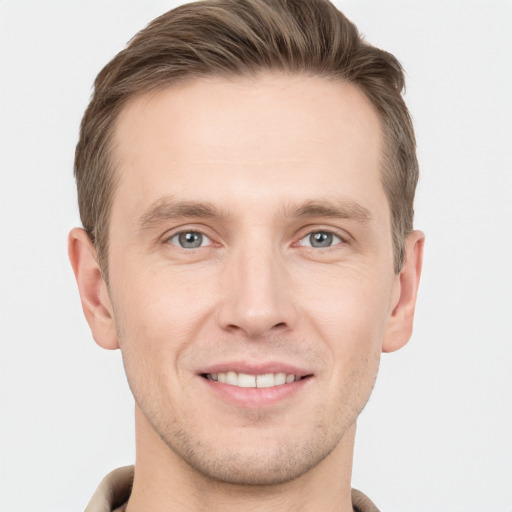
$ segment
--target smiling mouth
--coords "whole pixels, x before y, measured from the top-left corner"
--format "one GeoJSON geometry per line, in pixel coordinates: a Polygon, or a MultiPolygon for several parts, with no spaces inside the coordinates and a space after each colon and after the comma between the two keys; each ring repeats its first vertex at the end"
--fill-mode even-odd
{"type": "Polygon", "coordinates": [[[243,388],[269,388],[288,384],[311,377],[313,375],[306,375],[301,377],[294,374],[280,373],[269,373],[257,375],[252,375],[239,372],[227,371],[228,372],[208,373],[200,375],[210,381],[217,381],[220,383],[243,388]]]}

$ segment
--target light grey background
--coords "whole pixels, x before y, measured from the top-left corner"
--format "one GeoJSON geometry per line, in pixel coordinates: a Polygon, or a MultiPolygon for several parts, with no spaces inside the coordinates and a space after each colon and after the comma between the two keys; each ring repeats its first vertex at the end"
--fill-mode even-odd
{"type": "MultiPolygon", "coordinates": [[[[404,350],[384,356],[376,389],[360,420],[352,483],[370,495],[384,512],[512,511],[512,104],[512,4],[511,0],[418,1],[349,0],[337,3],[373,43],[396,54],[407,70],[408,86],[406,98],[415,121],[422,175],[417,202],[417,224],[428,236],[414,338],[404,350]]],[[[117,466],[134,462],[133,406],[118,352],[104,352],[93,343],[82,313],[66,250],[67,231],[79,223],[72,171],[73,154],[81,116],[87,104],[94,76],[140,27],[178,2],[158,0],[132,1],[4,0],[0,1],[0,508],[4,512],[82,510],[102,476],[117,466]]]]}

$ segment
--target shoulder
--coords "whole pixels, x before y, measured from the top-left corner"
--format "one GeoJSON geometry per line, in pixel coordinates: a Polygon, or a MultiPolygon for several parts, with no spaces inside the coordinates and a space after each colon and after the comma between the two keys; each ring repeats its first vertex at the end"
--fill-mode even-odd
{"type": "Polygon", "coordinates": [[[354,512],[379,512],[379,510],[373,502],[365,495],[360,491],[356,489],[352,489],[352,501],[354,512]]]}

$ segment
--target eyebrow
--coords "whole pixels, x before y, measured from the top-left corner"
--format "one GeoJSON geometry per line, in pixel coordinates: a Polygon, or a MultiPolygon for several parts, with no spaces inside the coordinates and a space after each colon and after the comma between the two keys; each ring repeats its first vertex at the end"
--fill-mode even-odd
{"type": "Polygon", "coordinates": [[[178,218],[200,218],[227,217],[227,215],[221,211],[213,204],[205,202],[178,201],[171,198],[162,198],[153,203],[139,219],[139,229],[145,230],[166,220],[178,218]]]}
{"type": "MultiPolygon", "coordinates": [[[[225,219],[230,216],[219,207],[211,203],[205,202],[181,201],[166,197],[154,202],[139,219],[139,230],[145,230],[169,219],[186,218],[218,218],[225,219]]],[[[297,218],[320,217],[355,220],[364,223],[370,222],[371,216],[370,211],[361,205],[351,200],[343,199],[341,200],[310,200],[297,205],[285,206],[283,213],[285,218],[297,218]]]]}
{"type": "Polygon", "coordinates": [[[354,220],[359,222],[366,223],[371,220],[371,214],[369,210],[361,205],[349,199],[342,199],[338,200],[307,201],[299,205],[286,208],[286,215],[290,217],[302,218],[307,217],[325,217],[330,218],[354,220]]]}

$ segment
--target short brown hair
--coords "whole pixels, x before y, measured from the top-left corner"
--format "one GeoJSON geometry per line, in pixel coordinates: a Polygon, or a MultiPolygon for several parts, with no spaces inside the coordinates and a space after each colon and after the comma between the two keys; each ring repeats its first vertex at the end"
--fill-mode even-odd
{"type": "Polygon", "coordinates": [[[109,218],[117,171],[111,157],[113,128],[119,113],[129,99],[152,90],[168,86],[182,80],[211,75],[226,77],[244,76],[267,70],[302,73],[350,82],[358,87],[371,102],[379,115],[385,142],[382,182],[390,205],[394,255],[394,269],[397,274],[402,269],[406,235],[413,230],[413,204],[418,175],[415,139],[411,119],[401,94],[404,87],[404,72],[394,56],[365,42],[354,25],[329,0],[205,0],[180,6],[158,17],[132,39],[126,48],[119,53],[104,67],[95,80],[93,96],[83,118],[75,159],[75,175],[77,183],[79,208],[83,226],[96,248],[104,277],[108,280],[108,234],[109,218]]]}

